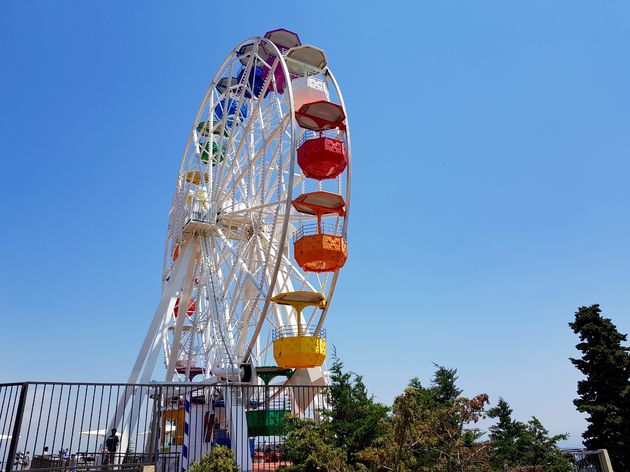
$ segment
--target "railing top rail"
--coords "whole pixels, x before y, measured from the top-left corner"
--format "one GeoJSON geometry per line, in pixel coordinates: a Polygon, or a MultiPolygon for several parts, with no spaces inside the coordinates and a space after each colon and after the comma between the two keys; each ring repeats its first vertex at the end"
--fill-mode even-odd
{"type": "MultiPolygon", "coordinates": [[[[248,383],[238,382],[210,383],[196,382],[171,382],[139,383],[135,384],[123,383],[85,382],[71,381],[67,382],[61,381],[35,381],[29,380],[29,381],[13,383],[0,383],[0,388],[29,385],[54,386],[68,386],[125,387],[146,387],[169,388],[196,388],[219,387],[223,388],[228,387],[232,387],[236,388],[244,386],[252,386],[248,383]]],[[[291,388],[298,387],[303,388],[314,387],[311,385],[291,385],[291,388]]]]}

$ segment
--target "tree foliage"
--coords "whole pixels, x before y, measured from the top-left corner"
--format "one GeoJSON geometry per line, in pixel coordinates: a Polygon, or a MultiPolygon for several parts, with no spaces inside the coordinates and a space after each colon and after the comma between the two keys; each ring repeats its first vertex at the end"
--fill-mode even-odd
{"type": "Polygon", "coordinates": [[[482,435],[477,428],[469,428],[483,416],[484,407],[488,400],[487,395],[481,394],[472,399],[460,397],[461,390],[456,387],[456,370],[438,366],[430,387],[425,388],[417,378],[413,378],[404,393],[395,399],[392,409],[392,414],[385,422],[385,433],[376,440],[373,445],[361,452],[360,457],[374,470],[405,472],[410,471],[489,471],[487,452],[489,448],[485,441],[479,441],[482,435]]]}
{"type": "Polygon", "coordinates": [[[345,472],[353,470],[347,465],[347,455],[344,450],[333,445],[334,441],[332,431],[328,424],[320,423],[307,419],[301,419],[291,416],[286,418],[286,426],[288,433],[284,441],[282,449],[282,460],[293,462],[292,465],[280,467],[278,472],[314,472],[318,471],[331,472],[345,472]]]}
{"type": "Polygon", "coordinates": [[[371,445],[373,441],[383,433],[383,427],[382,420],[386,418],[389,409],[384,405],[374,401],[373,397],[369,396],[362,377],[344,371],[344,365],[336,356],[331,369],[331,384],[330,388],[331,408],[324,414],[329,420],[329,426],[332,432],[333,444],[347,452],[349,464],[354,464],[358,462],[356,456],[358,452],[371,445]]]}
{"type": "Polygon", "coordinates": [[[191,465],[190,472],[240,472],[240,468],[234,464],[233,452],[225,446],[216,446],[212,448],[211,452],[202,456],[200,461],[191,465]]]}
{"type": "Polygon", "coordinates": [[[512,419],[512,410],[506,401],[501,398],[496,406],[488,411],[488,416],[497,419],[497,423],[490,427],[489,438],[491,442],[491,463],[494,470],[506,470],[517,467],[542,467],[542,470],[552,472],[570,472],[572,467],[570,458],[561,451],[557,444],[561,440],[568,439],[566,434],[551,436],[538,419],[534,417],[527,423],[520,422],[512,419]]]}
{"type": "Polygon", "coordinates": [[[565,435],[551,436],[534,416],[527,424],[512,420],[512,410],[502,398],[496,407],[486,411],[489,400],[485,393],[466,399],[457,385],[457,370],[435,365],[436,369],[428,388],[417,378],[412,379],[402,395],[396,397],[390,411],[369,396],[361,377],[343,371],[343,364],[336,359],[331,371],[331,408],[323,413],[327,421],[319,423],[292,417],[287,420],[287,435],[282,448],[282,459],[292,463],[277,470],[287,472],[312,472],[321,471],[340,472],[363,471],[386,472],[503,472],[529,466],[533,469],[554,472],[570,472],[570,461],[556,445],[565,435]],[[490,430],[490,437],[486,439],[475,423],[488,415],[498,421],[490,430]]]}
{"type": "Polygon", "coordinates": [[[581,341],[575,346],[582,354],[581,358],[570,360],[586,378],[578,382],[577,392],[579,397],[573,401],[578,410],[587,415],[588,426],[583,435],[585,446],[590,449],[607,448],[615,470],[630,470],[630,349],[621,344],[627,340],[627,336],[620,333],[610,319],[603,316],[598,304],[587,307],[580,307],[576,313],[574,321],[568,324],[581,341]]]}

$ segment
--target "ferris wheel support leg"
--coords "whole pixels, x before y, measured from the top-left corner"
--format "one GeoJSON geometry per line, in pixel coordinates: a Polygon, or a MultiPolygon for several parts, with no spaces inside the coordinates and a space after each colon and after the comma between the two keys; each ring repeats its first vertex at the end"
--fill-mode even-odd
{"type": "MultiPolygon", "coordinates": [[[[193,282],[193,276],[195,265],[193,257],[186,266],[184,265],[185,271],[180,298],[180,315],[177,319],[170,352],[165,380],[170,381],[172,380],[178,358],[181,341],[181,336],[186,312],[184,307],[187,307],[192,292],[193,282]]],[[[185,249],[194,255],[200,247],[196,239],[187,244],[185,249]]]]}
{"type": "MultiPolygon", "coordinates": [[[[189,271],[189,267],[194,266],[195,248],[193,244],[184,248],[173,269],[169,283],[165,287],[159,304],[140,351],[135,362],[128,380],[129,385],[137,383],[142,372],[141,382],[145,383],[149,381],[159,353],[160,345],[160,338],[159,334],[163,326],[174,307],[178,292],[181,288],[189,271]]],[[[120,398],[110,423],[109,429],[119,426],[129,402],[133,389],[126,389],[125,394],[120,398]]]]}

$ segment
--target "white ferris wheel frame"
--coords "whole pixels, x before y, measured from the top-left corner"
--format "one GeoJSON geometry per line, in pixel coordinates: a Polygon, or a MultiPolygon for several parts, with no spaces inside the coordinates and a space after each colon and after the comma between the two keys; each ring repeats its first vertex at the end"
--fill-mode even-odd
{"type": "MultiPolygon", "coordinates": [[[[246,361],[260,366],[271,354],[271,330],[283,326],[295,326],[296,318],[288,308],[270,303],[276,292],[304,289],[323,292],[329,302],[320,314],[316,308],[305,317],[307,326],[315,326],[314,333],[320,333],[328,312],[340,270],[320,275],[304,272],[290,256],[289,238],[299,225],[310,220],[292,210],[291,201],[297,194],[337,185],[332,190],[343,195],[346,205],[345,217],[335,217],[335,230],[346,236],[350,209],[351,167],[350,130],[347,121],[344,136],[349,166],[338,178],[323,182],[305,178],[296,162],[298,142],[303,133],[296,123],[291,76],[284,56],[275,44],[265,38],[253,37],[242,42],[231,51],[211,81],[195,118],[182,159],[174,196],[164,254],[163,289],[161,299],[129,378],[129,383],[150,382],[161,350],[165,356],[166,382],[188,380],[191,364],[201,359],[205,379],[222,370],[229,372],[224,379],[240,381],[230,376],[229,371],[240,372],[238,366],[246,361]],[[203,144],[197,127],[200,122],[215,123],[214,109],[229,99],[237,99],[236,114],[231,116],[236,125],[227,126],[229,113],[224,113],[217,128],[229,130],[227,136],[221,132],[219,148],[225,146],[225,160],[214,166],[208,161],[204,168],[199,157],[204,145],[216,139],[210,131],[203,144]],[[264,60],[257,52],[262,48],[272,52],[269,67],[281,67],[284,78],[284,94],[270,92],[271,98],[263,98],[276,79],[274,69],[269,72],[257,99],[253,97],[255,91],[245,85],[254,67],[264,60]],[[266,171],[272,173],[276,169],[277,190],[280,198],[270,202],[264,194],[258,206],[242,206],[257,198],[258,191],[251,193],[257,181],[265,191],[266,171]],[[197,200],[211,216],[212,226],[190,225],[191,195],[194,205],[197,200]],[[245,67],[241,82],[230,86],[239,93],[218,92],[217,85],[223,77],[233,77],[239,62],[245,67]],[[256,253],[267,257],[256,270],[252,270],[251,241],[257,240],[256,253]],[[270,129],[263,120],[274,118],[273,106],[278,109],[276,125],[270,129]],[[198,185],[186,180],[188,173],[198,171],[198,185]],[[192,316],[186,315],[191,297],[197,302],[192,316]],[[254,45],[248,53],[238,58],[237,52],[249,44],[254,45]],[[269,209],[276,207],[272,222],[263,220],[269,209]],[[276,147],[269,162],[261,163],[274,143],[276,147]],[[240,109],[245,102],[249,115],[241,120],[240,109]],[[178,360],[188,366],[185,372],[177,372],[178,360]],[[179,317],[173,317],[173,310],[179,298],[179,317]],[[176,246],[182,250],[173,262],[173,252],[176,246]],[[235,195],[248,196],[248,202],[236,200],[235,195]],[[264,139],[262,146],[256,147],[255,137],[264,139]],[[248,230],[252,237],[243,243],[243,236],[248,230]],[[257,294],[249,293],[262,281],[257,294]],[[293,286],[292,277],[300,283],[299,287],[293,286]],[[225,307],[226,301],[232,297],[231,306],[225,307]],[[243,306],[250,310],[249,315],[243,313],[243,306]]],[[[326,68],[324,77],[345,113],[345,105],[341,91],[330,69],[326,68]]]]}

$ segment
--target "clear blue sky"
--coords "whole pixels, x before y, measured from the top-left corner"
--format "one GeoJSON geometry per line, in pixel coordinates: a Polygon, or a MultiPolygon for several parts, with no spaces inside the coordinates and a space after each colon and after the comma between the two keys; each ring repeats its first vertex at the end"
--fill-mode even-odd
{"type": "Polygon", "coordinates": [[[0,1],[0,29],[1,283],[5,296],[0,311],[0,381],[27,379],[125,381],[159,296],[163,245],[172,192],[187,134],[208,82],[226,54],[241,40],[281,26],[298,32],[304,42],[324,48],[345,95],[352,129],[354,157],[350,252],[327,322],[329,339],[349,368],[362,374],[376,398],[389,403],[413,375],[428,381],[434,362],[459,369],[461,385],[469,396],[486,391],[496,403],[500,394],[510,402],[521,420],[535,414],[554,432],[570,432],[575,446],[585,423],[572,407],[578,374],[569,362],[577,340],[567,326],[578,306],[598,302],[623,332],[630,332],[630,185],[630,4],[626,2],[559,1],[285,2],[55,1],[0,1]]]}

